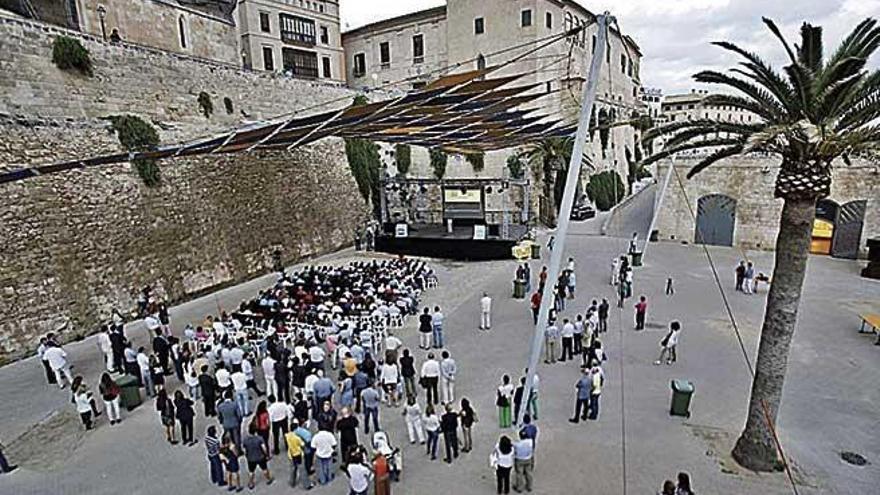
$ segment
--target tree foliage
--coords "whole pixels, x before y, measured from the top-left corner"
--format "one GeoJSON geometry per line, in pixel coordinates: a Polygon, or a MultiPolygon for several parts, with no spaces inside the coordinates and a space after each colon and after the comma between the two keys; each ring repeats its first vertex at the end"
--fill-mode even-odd
{"type": "Polygon", "coordinates": [[[66,36],[57,36],[53,42],[52,61],[59,69],[67,71],[77,71],[84,75],[89,76],[93,75],[93,70],[92,63],[89,52],[77,39],[66,36]]]}
{"type": "Polygon", "coordinates": [[[619,174],[613,170],[605,170],[605,171],[592,175],[585,189],[587,195],[600,211],[607,211],[620,202],[625,196],[625,187],[619,174]]]}
{"type": "MultiPolygon", "coordinates": [[[[361,195],[366,202],[371,203],[374,215],[379,216],[381,204],[381,161],[378,145],[368,140],[347,137],[344,141],[346,154],[349,167],[354,177],[361,195]]],[[[358,106],[368,103],[364,95],[357,95],[353,101],[353,106],[358,106]]]]}
{"type": "Polygon", "coordinates": [[[430,163],[436,179],[443,179],[445,175],[448,158],[448,156],[441,148],[431,148],[429,151],[430,163]]]}
{"type": "Polygon", "coordinates": [[[606,109],[603,108],[598,111],[598,128],[600,136],[602,155],[604,159],[609,144],[612,119],[609,113],[606,109]]]}
{"type": "Polygon", "coordinates": [[[469,153],[465,155],[465,159],[470,163],[475,173],[479,173],[484,169],[485,163],[485,154],[482,152],[475,153],[469,153]]]}
{"type": "MultiPolygon", "coordinates": [[[[133,115],[109,116],[108,118],[123,149],[132,152],[139,152],[153,150],[159,143],[159,135],[153,126],[139,117],[133,115]]],[[[135,159],[132,163],[143,183],[149,187],[154,187],[159,185],[161,181],[161,170],[155,159],[135,159]]]]}
{"type": "Polygon", "coordinates": [[[507,157],[506,164],[511,178],[518,179],[523,179],[525,172],[525,165],[519,154],[513,154],[507,157]]]}
{"type": "Polygon", "coordinates": [[[405,177],[411,168],[411,149],[409,145],[403,144],[397,144],[395,147],[395,162],[398,173],[400,176],[405,177]]]}

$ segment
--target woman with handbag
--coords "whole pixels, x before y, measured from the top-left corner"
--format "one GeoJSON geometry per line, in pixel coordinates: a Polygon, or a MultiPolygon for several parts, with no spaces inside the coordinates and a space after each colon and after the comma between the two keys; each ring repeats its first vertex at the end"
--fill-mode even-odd
{"type": "Polygon", "coordinates": [[[510,490],[510,473],[514,464],[514,451],[512,443],[509,437],[502,435],[499,440],[490,456],[490,466],[495,470],[496,476],[497,492],[499,495],[504,494],[509,494],[510,490]]]}
{"type": "Polygon", "coordinates": [[[504,375],[502,379],[502,384],[498,387],[496,397],[496,406],[498,407],[499,417],[499,428],[508,428],[512,425],[511,406],[511,401],[514,391],[514,386],[510,383],[510,379],[509,375],[504,375]]]}

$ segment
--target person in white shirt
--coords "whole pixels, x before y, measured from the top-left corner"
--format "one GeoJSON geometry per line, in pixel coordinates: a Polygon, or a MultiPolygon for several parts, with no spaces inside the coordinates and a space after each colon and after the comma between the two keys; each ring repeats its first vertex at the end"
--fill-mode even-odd
{"type": "Polygon", "coordinates": [[[140,373],[143,386],[144,386],[147,397],[152,397],[154,393],[154,384],[152,378],[150,360],[146,352],[144,347],[140,347],[136,356],[137,363],[140,373]]]}
{"type": "Polygon", "coordinates": [[[112,372],[114,369],[112,345],[108,329],[105,327],[97,336],[97,341],[100,351],[104,354],[106,370],[112,372]]]}
{"type": "Polygon", "coordinates": [[[615,256],[612,261],[611,268],[611,279],[610,283],[614,286],[618,285],[620,272],[619,267],[619,258],[615,256]]]}
{"type": "Polygon", "coordinates": [[[439,306],[435,306],[434,311],[432,315],[433,345],[434,348],[439,349],[443,348],[445,344],[444,342],[443,327],[444,316],[439,306]]]}
{"type": "Polygon", "coordinates": [[[402,345],[402,341],[393,334],[394,333],[389,332],[385,340],[385,347],[388,361],[396,362],[398,357],[398,350],[402,345]]]}
{"type": "Polygon", "coordinates": [[[240,370],[244,359],[245,353],[241,347],[237,346],[232,348],[229,352],[229,362],[231,365],[231,370],[234,371],[240,370]]]}
{"type": "Polygon", "coordinates": [[[562,343],[562,353],[560,361],[573,360],[573,339],[575,331],[574,325],[567,319],[564,319],[561,331],[562,343]]]}
{"type": "Polygon", "coordinates": [[[491,327],[491,305],[492,301],[488,294],[484,292],[480,302],[481,311],[480,330],[489,330],[491,327]]]}
{"type": "Polygon", "coordinates": [[[367,495],[373,474],[372,470],[368,467],[362,464],[363,461],[358,454],[358,458],[348,465],[346,472],[349,477],[350,495],[367,495]]]}
{"type": "Polygon", "coordinates": [[[392,407],[398,407],[398,385],[400,377],[399,369],[396,362],[386,361],[381,368],[381,380],[388,404],[392,407]]]}
{"type": "Polygon", "coordinates": [[[247,388],[247,376],[240,370],[234,372],[229,376],[235,393],[235,401],[239,408],[242,417],[250,415],[249,402],[249,396],[247,388]]]}
{"type": "Polygon", "coordinates": [[[309,359],[312,369],[325,371],[324,365],[325,351],[317,343],[308,349],[309,359]]]}
{"type": "Polygon", "coordinates": [[[271,425],[272,435],[274,440],[273,453],[277,456],[280,452],[280,446],[282,443],[286,446],[284,438],[288,430],[288,423],[292,418],[289,414],[288,405],[271,394],[268,399],[271,403],[268,407],[269,418],[271,425]]]}
{"type": "Polygon", "coordinates": [[[555,363],[557,359],[556,355],[559,336],[560,333],[558,328],[555,324],[551,324],[546,327],[544,334],[545,340],[545,357],[544,364],[551,364],[555,363]]]}
{"type": "Polygon", "coordinates": [[[229,372],[223,363],[217,363],[216,367],[215,376],[219,390],[218,397],[224,397],[226,392],[232,390],[232,385],[229,372]]]}
{"type": "Polygon", "coordinates": [[[425,435],[422,424],[422,411],[415,397],[410,397],[407,404],[404,409],[403,414],[406,424],[410,442],[412,445],[417,441],[421,444],[425,444],[425,435]]]}
{"type": "Polygon", "coordinates": [[[438,385],[440,373],[440,365],[433,353],[429,353],[424,363],[422,364],[420,376],[423,382],[423,386],[426,390],[426,396],[427,404],[437,404],[440,400],[438,392],[438,385]]]}
{"type": "Polygon", "coordinates": [[[61,389],[65,388],[64,378],[69,383],[73,383],[73,378],[67,358],[67,353],[58,345],[51,343],[47,349],[43,352],[43,358],[48,362],[50,367],[54,373],[58,384],[61,389]]]}
{"type": "Polygon", "coordinates": [[[268,353],[261,363],[264,376],[266,389],[266,394],[270,396],[278,396],[278,388],[275,379],[275,370],[276,360],[271,357],[268,353]]]}
{"type": "Polygon", "coordinates": [[[441,378],[441,392],[442,402],[446,404],[454,402],[454,389],[457,370],[456,362],[450,355],[448,351],[443,351],[441,355],[442,359],[440,364],[441,378]]]}
{"type": "Polygon", "coordinates": [[[318,483],[321,485],[329,484],[334,478],[332,466],[332,460],[337,442],[335,435],[327,430],[319,430],[313,437],[311,441],[311,445],[318,463],[318,483]]]}
{"type": "Polygon", "coordinates": [[[661,342],[661,351],[660,356],[657,361],[654,362],[655,365],[660,365],[666,357],[666,364],[670,365],[676,361],[677,355],[676,351],[680,336],[681,330],[681,324],[677,321],[670,322],[670,330],[661,342]]]}

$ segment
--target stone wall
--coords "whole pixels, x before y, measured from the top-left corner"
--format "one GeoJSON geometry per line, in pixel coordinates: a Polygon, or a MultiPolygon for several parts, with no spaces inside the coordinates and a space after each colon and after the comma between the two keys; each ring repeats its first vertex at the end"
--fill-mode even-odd
{"type": "MultiPolygon", "coordinates": [[[[673,172],[659,209],[655,229],[659,230],[660,239],[693,242],[695,235],[695,223],[687,204],[696,215],[698,199],[708,194],[724,194],[737,200],[734,234],[734,245],[750,249],[774,249],[783,202],[773,197],[774,185],[779,169],[779,160],[772,157],[743,157],[723,160],[706,169],[691,179],[686,178],[687,171],[699,160],[692,158],[678,158],[675,167],[687,193],[687,201],[673,172]]],[[[880,235],[880,175],[877,164],[858,160],[850,166],[840,163],[835,164],[832,188],[830,199],[840,204],[856,200],[867,200],[867,207],[862,234],[861,248],[862,254],[866,253],[866,239],[880,235]]],[[[665,178],[670,165],[667,160],[658,166],[658,180],[662,182],[665,178]]]]}
{"type": "MultiPolygon", "coordinates": [[[[217,287],[242,281],[267,270],[272,252],[279,247],[289,262],[337,249],[351,242],[352,230],[369,213],[348,170],[341,140],[327,139],[294,151],[194,157],[162,161],[162,186],[147,189],[128,163],[35,178],[0,186],[0,362],[33,351],[40,334],[61,328],[64,340],[91,333],[114,306],[125,312],[132,310],[137,290],[149,284],[173,301],[181,301],[217,287]]],[[[163,143],[184,140],[335,99],[335,106],[348,104],[352,93],[344,87],[250,72],[177,54],[125,44],[114,45],[56,27],[0,17],[0,170],[121,151],[105,117],[125,113],[138,115],[158,126],[163,143]],[[51,40],[60,33],[75,36],[88,48],[95,63],[95,75],[89,78],[62,72],[51,63],[51,40]],[[196,101],[201,90],[214,96],[214,115],[205,119],[196,101]],[[227,115],[221,98],[231,97],[235,111],[227,115]]]]}
{"type": "Polygon", "coordinates": [[[279,74],[245,71],[237,67],[208,61],[193,57],[125,43],[112,44],[95,37],[43,24],[6,17],[0,13],[0,116],[62,121],[96,119],[122,113],[136,114],[160,127],[163,142],[172,142],[226,129],[237,124],[257,121],[309,108],[318,103],[339,99],[336,103],[319,109],[328,110],[349,104],[353,92],[339,84],[290,78],[279,74]],[[88,77],[60,70],[52,63],[52,42],[57,35],[75,36],[89,51],[94,65],[94,76],[88,77]],[[204,117],[197,100],[201,91],[212,97],[214,111],[210,118],[204,117]],[[223,98],[230,98],[233,108],[232,113],[226,113],[223,98]]]}

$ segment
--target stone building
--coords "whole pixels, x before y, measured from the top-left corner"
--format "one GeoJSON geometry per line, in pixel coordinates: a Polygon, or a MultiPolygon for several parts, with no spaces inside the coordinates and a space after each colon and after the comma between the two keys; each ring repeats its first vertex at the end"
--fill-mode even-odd
{"type": "MultiPolygon", "coordinates": [[[[270,270],[272,251],[280,248],[287,263],[331,251],[351,243],[353,230],[369,212],[349,171],[341,139],[327,139],[292,151],[263,151],[234,155],[220,154],[160,161],[162,179],[159,187],[146,187],[129,163],[73,171],[0,185],[0,362],[32,352],[41,333],[57,330],[65,341],[93,333],[114,307],[127,314],[135,305],[136,292],[146,285],[173,301],[182,301],[221,287],[243,281],[270,270]]],[[[332,100],[344,107],[354,93],[338,84],[284,77],[274,73],[246,71],[230,65],[133,44],[104,42],[101,37],[0,14],[0,167],[2,171],[123,151],[107,117],[134,113],[157,128],[163,144],[184,141],[332,100]],[[90,53],[94,73],[92,77],[60,70],[52,62],[52,41],[59,35],[76,37],[90,53]],[[197,101],[203,92],[214,102],[214,112],[206,117],[197,101]]]]}
{"type": "Polygon", "coordinates": [[[759,120],[758,116],[745,110],[724,105],[717,105],[708,103],[704,100],[711,94],[706,90],[692,89],[690,93],[667,95],[662,101],[662,113],[670,123],[685,120],[708,119],[721,122],[753,123],[759,120]]]}
{"type": "Polygon", "coordinates": [[[339,11],[339,2],[335,0],[240,0],[238,8],[239,27],[244,67],[251,69],[285,73],[294,77],[345,82],[345,63],[342,46],[339,11]]]}
{"type": "Polygon", "coordinates": [[[234,20],[235,0],[0,0],[0,9],[5,9],[26,17],[69,28],[107,40],[116,35],[126,42],[160,49],[229,64],[240,65],[237,28],[234,20]]]}
{"type": "MultiPolygon", "coordinates": [[[[575,39],[550,45],[492,75],[527,74],[510,85],[542,83],[532,91],[553,93],[533,104],[549,114],[575,123],[580,106],[580,96],[596,41],[597,28],[592,13],[573,0],[448,0],[444,6],[377,22],[343,33],[348,85],[357,89],[370,89],[391,84],[402,90],[417,88],[442,75],[501,64],[540,44],[549,37],[581,25],[588,27],[575,39]]],[[[634,40],[612,30],[597,96],[597,112],[611,120],[627,120],[638,109],[639,101],[641,51],[634,40]]],[[[590,143],[591,171],[615,167],[622,176],[627,177],[627,156],[634,156],[635,134],[629,126],[611,129],[609,142],[604,150],[598,139],[590,143]]],[[[505,162],[512,150],[487,154],[482,172],[473,171],[463,159],[453,159],[447,174],[456,177],[501,177],[505,172],[505,162]]],[[[430,176],[426,150],[414,150],[411,175],[430,176]]]]}
{"type": "MultiPolygon", "coordinates": [[[[739,247],[749,249],[774,249],[783,202],[773,196],[775,182],[779,171],[779,159],[771,156],[750,155],[725,159],[714,164],[690,179],[686,179],[687,172],[701,157],[676,157],[674,169],[670,174],[671,160],[660,162],[658,166],[663,191],[658,209],[655,227],[660,239],[690,242],[702,241],[707,244],[739,247]]],[[[866,160],[855,160],[852,165],[835,162],[831,195],[818,203],[811,251],[817,254],[827,254],[842,258],[854,258],[866,255],[866,240],[880,235],[880,165],[866,160]]]]}

